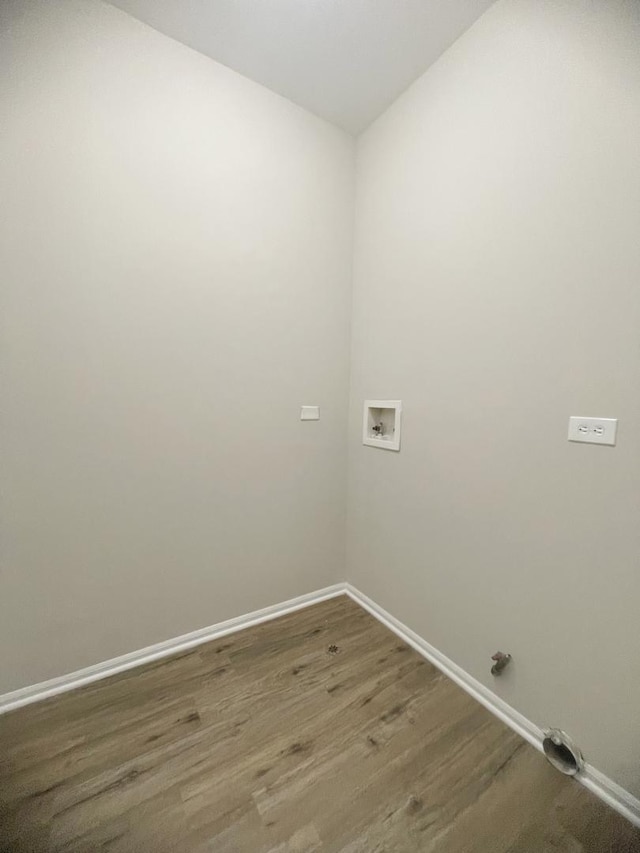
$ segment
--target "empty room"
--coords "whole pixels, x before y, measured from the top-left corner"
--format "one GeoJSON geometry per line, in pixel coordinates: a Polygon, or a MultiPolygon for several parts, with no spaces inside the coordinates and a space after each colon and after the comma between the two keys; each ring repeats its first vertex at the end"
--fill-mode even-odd
{"type": "Polygon", "coordinates": [[[0,853],[640,853],[640,0],[0,0],[0,853]]]}

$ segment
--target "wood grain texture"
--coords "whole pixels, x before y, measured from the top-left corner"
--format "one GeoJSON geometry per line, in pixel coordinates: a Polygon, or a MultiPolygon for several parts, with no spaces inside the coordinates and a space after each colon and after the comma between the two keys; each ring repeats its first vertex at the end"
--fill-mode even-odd
{"type": "Polygon", "coordinates": [[[0,850],[15,853],[180,851],[184,853],[381,853],[408,851],[447,853],[632,853],[640,850],[640,833],[580,786],[552,769],[542,756],[347,597],[340,597],[155,663],[0,717],[0,850]]]}

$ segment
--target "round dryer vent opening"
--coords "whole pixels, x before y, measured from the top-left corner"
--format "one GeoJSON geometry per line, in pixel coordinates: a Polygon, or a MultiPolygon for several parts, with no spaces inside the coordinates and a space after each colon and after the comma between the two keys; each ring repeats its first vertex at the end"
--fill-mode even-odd
{"type": "Polygon", "coordinates": [[[550,729],[544,733],[543,746],[544,753],[551,764],[563,774],[572,776],[577,774],[583,769],[584,761],[581,751],[572,741],[567,734],[558,729],[550,729]]]}

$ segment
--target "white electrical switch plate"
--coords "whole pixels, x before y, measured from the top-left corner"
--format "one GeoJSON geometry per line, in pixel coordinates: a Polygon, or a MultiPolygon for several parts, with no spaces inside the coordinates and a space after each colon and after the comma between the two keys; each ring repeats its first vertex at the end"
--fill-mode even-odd
{"type": "Polygon", "coordinates": [[[616,445],[617,419],[582,417],[571,416],[569,420],[569,425],[568,438],[570,441],[612,445],[616,445]]]}
{"type": "Polygon", "coordinates": [[[300,420],[320,420],[319,406],[302,406],[301,411],[300,420]]]}

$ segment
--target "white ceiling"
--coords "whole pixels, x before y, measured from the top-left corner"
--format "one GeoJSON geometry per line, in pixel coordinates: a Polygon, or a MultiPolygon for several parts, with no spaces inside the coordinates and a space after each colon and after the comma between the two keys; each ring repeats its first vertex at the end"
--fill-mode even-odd
{"type": "Polygon", "coordinates": [[[350,132],[357,135],[452,44],[495,0],[110,0],[115,5],[162,32],[250,78],[350,132]]]}

